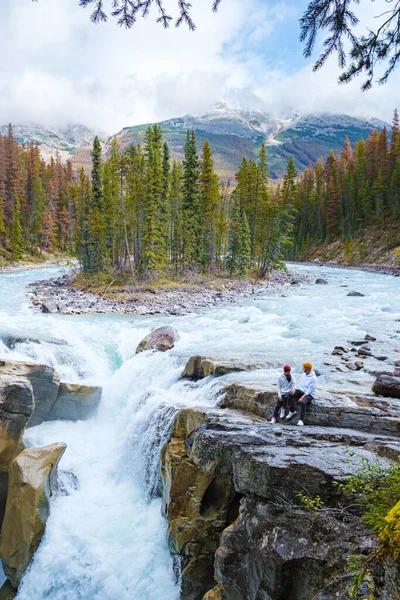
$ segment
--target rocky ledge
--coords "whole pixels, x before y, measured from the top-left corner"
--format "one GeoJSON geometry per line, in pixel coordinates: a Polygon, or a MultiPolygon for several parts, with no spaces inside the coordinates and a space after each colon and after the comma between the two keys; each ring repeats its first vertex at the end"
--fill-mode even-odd
{"type": "MultiPolygon", "coordinates": [[[[370,557],[379,544],[375,534],[360,521],[360,515],[351,498],[345,497],[337,485],[356,472],[368,461],[386,466],[400,457],[400,399],[378,396],[379,387],[368,393],[321,393],[308,410],[305,427],[296,427],[294,422],[269,423],[276,397],[276,388],[235,385],[226,386],[220,400],[220,408],[188,408],[177,411],[168,440],[162,451],[163,507],[168,523],[170,548],[181,564],[182,600],[350,600],[354,581],[347,562],[351,556],[370,557]],[[318,510],[313,510],[303,501],[318,498],[318,510]]],[[[372,567],[377,582],[374,600],[399,600],[400,565],[388,561],[372,567]]],[[[225,360],[219,373],[217,362],[198,356],[188,361],[183,375],[192,379],[232,372],[233,365],[225,360]]],[[[400,385],[400,377],[395,381],[386,382],[385,393],[400,385]]],[[[237,366],[238,370],[252,368],[246,364],[237,366]]]]}
{"type": "Polygon", "coordinates": [[[275,292],[293,285],[306,284],[315,279],[305,274],[282,271],[274,271],[266,280],[256,284],[241,280],[221,280],[218,287],[212,283],[204,284],[155,287],[149,286],[142,288],[126,287],[110,293],[106,286],[104,292],[96,294],[89,292],[86,288],[78,289],[72,286],[72,274],[48,280],[40,281],[30,285],[30,294],[33,304],[41,308],[42,312],[68,314],[115,313],[145,315],[150,314],[184,315],[204,307],[211,307],[224,303],[231,303],[240,302],[244,298],[267,292],[275,292]]]}

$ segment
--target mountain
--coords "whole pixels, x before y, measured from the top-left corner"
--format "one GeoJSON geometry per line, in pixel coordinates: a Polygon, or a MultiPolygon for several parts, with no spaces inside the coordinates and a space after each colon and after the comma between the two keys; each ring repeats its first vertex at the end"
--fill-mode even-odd
{"type": "MultiPolygon", "coordinates": [[[[26,124],[13,124],[13,134],[17,142],[21,144],[32,142],[39,146],[43,158],[47,159],[58,151],[62,160],[72,159],[75,163],[74,156],[76,151],[83,147],[90,147],[96,134],[90,129],[84,125],[80,124],[68,124],[61,127],[55,127],[51,129],[35,124],[30,125],[26,124]]],[[[8,126],[4,125],[0,127],[0,132],[3,136],[7,134],[8,126]]]]}
{"type": "MultiPolygon", "coordinates": [[[[275,178],[283,177],[288,159],[292,153],[299,172],[305,169],[310,162],[315,163],[321,155],[325,160],[332,148],[335,152],[341,151],[346,135],[353,144],[362,137],[366,138],[372,128],[381,129],[389,124],[374,118],[358,118],[340,114],[301,115],[297,111],[275,117],[266,112],[246,110],[224,103],[218,103],[214,108],[201,115],[189,115],[160,122],[166,140],[170,147],[173,158],[182,159],[187,129],[195,129],[199,151],[204,139],[208,139],[214,152],[214,159],[217,172],[224,180],[233,179],[243,157],[256,158],[262,142],[267,144],[271,176],[275,178]]],[[[148,124],[123,128],[116,136],[123,147],[133,144],[142,143],[148,124]]]]}
{"type": "MultiPolygon", "coordinates": [[[[362,137],[366,138],[372,128],[381,129],[389,124],[374,118],[357,118],[342,114],[322,114],[302,115],[298,112],[291,112],[277,116],[261,111],[249,110],[220,102],[207,112],[196,115],[189,115],[160,122],[166,140],[170,146],[172,158],[182,160],[187,130],[193,128],[196,132],[199,153],[204,140],[208,139],[214,152],[215,169],[223,180],[232,182],[243,158],[256,158],[262,142],[267,144],[271,177],[278,178],[283,176],[289,156],[293,155],[299,173],[311,163],[315,163],[319,157],[326,158],[331,150],[339,153],[347,135],[353,144],[362,137]]],[[[36,125],[13,125],[15,138],[21,143],[32,141],[39,144],[44,159],[55,154],[56,150],[60,153],[62,160],[71,159],[76,168],[84,167],[86,172],[90,174],[91,164],[91,146],[96,133],[82,124],[70,124],[65,126],[49,129],[36,125]]],[[[143,143],[145,131],[150,124],[145,124],[124,128],[114,136],[108,138],[98,133],[103,139],[104,155],[108,154],[113,137],[117,137],[123,149],[131,144],[143,143]]],[[[0,132],[5,134],[8,127],[2,126],[0,132]]]]}

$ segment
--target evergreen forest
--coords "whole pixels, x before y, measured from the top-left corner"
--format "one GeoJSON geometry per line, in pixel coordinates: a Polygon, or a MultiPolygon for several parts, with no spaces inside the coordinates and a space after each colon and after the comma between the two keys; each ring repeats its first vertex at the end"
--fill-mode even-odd
{"type": "Polygon", "coordinates": [[[365,228],[374,225],[381,228],[388,221],[400,230],[400,147],[399,116],[395,110],[391,131],[372,131],[366,140],[361,139],[353,147],[347,138],[339,155],[331,152],[326,161],[320,160],[299,174],[291,157],[288,162],[284,179],[278,182],[269,178],[267,150],[262,146],[257,159],[243,159],[234,182],[222,183],[215,172],[212,149],[206,139],[199,152],[194,131],[187,131],[183,162],[172,160],[160,126],[154,125],[147,129],[143,145],[120,148],[115,137],[106,158],[98,137],[93,142],[91,176],[75,172],[70,162],[63,164],[57,155],[47,162],[41,157],[39,148],[32,144],[21,146],[14,139],[11,124],[7,136],[0,136],[0,253],[3,261],[17,261],[27,257],[58,252],[77,257],[86,276],[102,273],[115,274],[132,282],[154,281],[163,277],[178,278],[187,271],[244,277],[249,273],[256,278],[262,278],[271,269],[281,266],[283,259],[306,259],[315,245],[340,240],[346,245],[365,228]]]}

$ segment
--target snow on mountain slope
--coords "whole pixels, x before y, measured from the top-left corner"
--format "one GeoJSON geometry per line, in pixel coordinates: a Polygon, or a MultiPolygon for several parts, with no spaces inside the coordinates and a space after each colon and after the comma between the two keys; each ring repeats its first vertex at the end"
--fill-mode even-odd
{"type": "MultiPolygon", "coordinates": [[[[214,161],[217,172],[224,180],[233,179],[243,157],[255,159],[262,142],[267,143],[271,176],[280,178],[285,170],[289,156],[293,155],[298,171],[303,170],[310,162],[314,163],[319,157],[326,158],[331,150],[340,151],[347,135],[352,143],[367,137],[372,128],[380,130],[389,124],[373,117],[359,118],[341,114],[315,114],[303,115],[295,111],[274,116],[264,111],[246,109],[220,101],[206,112],[167,120],[160,123],[166,140],[170,146],[173,159],[182,159],[187,129],[195,129],[199,151],[204,140],[208,139],[214,152],[214,161]]],[[[58,150],[62,160],[71,159],[76,168],[84,167],[86,172],[90,174],[91,162],[90,150],[95,134],[90,128],[80,124],[70,124],[51,129],[35,125],[13,125],[14,137],[21,143],[32,141],[40,145],[42,156],[47,159],[58,150]]],[[[149,124],[143,124],[124,128],[116,134],[107,139],[103,134],[105,156],[107,156],[113,137],[117,137],[123,149],[131,144],[143,143],[144,134],[149,124]]],[[[7,127],[2,126],[0,132],[6,135],[7,127]]]]}

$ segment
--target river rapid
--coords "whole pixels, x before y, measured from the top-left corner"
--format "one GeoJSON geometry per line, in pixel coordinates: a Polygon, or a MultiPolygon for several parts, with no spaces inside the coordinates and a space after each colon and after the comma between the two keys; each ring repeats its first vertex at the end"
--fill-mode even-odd
{"type": "MultiPolygon", "coordinates": [[[[175,410],[183,406],[215,405],[219,393],[227,382],[271,383],[276,381],[282,364],[292,364],[295,376],[300,373],[303,360],[311,360],[320,374],[319,387],[331,390],[369,389],[374,378],[366,371],[343,373],[335,370],[331,353],[333,346],[364,338],[367,333],[376,337],[373,353],[389,357],[389,362],[400,358],[400,278],[357,271],[294,265],[292,269],[328,279],[328,285],[295,285],[282,291],[246,298],[237,304],[204,310],[182,317],[135,317],[111,315],[81,316],[45,315],[34,309],[25,294],[27,283],[61,274],[64,270],[55,268],[4,274],[0,275],[0,333],[12,330],[22,335],[53,336],[67,340],[68,346],[27,342],[19,344],[11,352],[0,342],[1,358],[32,361],[55,366],[64,381],[101,385],[104,391],[98,416],[86,422],[49,422],[27,430],[24,439],[26,445],[40,446],[56,442],[66,442],[68,447],[59,467],[60,491],[53,499],[45,536],[21,585],[17,598],[23,600],[173,600],[179,599],[179,581],[167,546],[166,523],[161,514],[161,502],[157,493],[159,485],[159,453],[175,410]],[[185,359],[193,354],[238,358],[267,365],[264,369],[194,383],[179,381],[185,359]],[[180,333],[180,340],[171,352],[135,354],[136,346],[149,331],[163,324],[173,325],[180,333]],[[365,297],[347,297],[350,290],[362,292],[365,297]]],[[[367,359],[369,370],[392,369],[376,359],[367,359]]]]}

